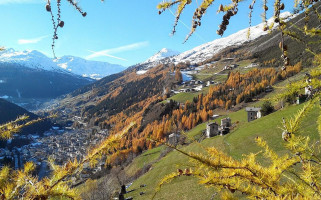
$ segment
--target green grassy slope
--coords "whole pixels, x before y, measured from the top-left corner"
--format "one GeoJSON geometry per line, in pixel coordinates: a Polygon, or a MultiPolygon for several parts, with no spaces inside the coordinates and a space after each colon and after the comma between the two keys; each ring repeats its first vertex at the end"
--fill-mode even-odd
{"type": "MultiPolygon", "coordinates": [[[[242,159],[242,155],[252,152],[257,152],[261,150],[254,142],[254,138],[257,136],[263,137],[268,143],[273,150],[280,154],[286,153],[281,136],[282,130],[280,129],[281,125],[282,117],[288,118],[294,115],[303,105],[290,105],[267,116],[251,122],[247,122],[247,114],[244,108],[236,112],[220,113],[222,116],[212,121],[220,123],[220,119],[227,116],[232,119],[232,123],[236,123],[235,129],[225,136],[218,136],[208,139],[203,140],[200,144],[206,147],[214,146],[236,159],[242,159]]],[[[129,190],[136,190],[126,195],[129,197],[134,197],[134,199],[151,199],[157,185],[161,179],[168,174],[175,171],[179,168],[184,169],[189,167],[189,158],[175,151],[173,151],[152,165],[152,169],[135,181],[129,190]],[[141,188],[139,186],[146,183],[147,187],[141,188]],[[145,195],[140,195],[139,192],[145,192],[145,195]]],[[[196,183],[198,180],[188,177],[182,177],[162,187],[161,192],[157,194],[156,199],[210,199],[215,192],[214,188],[206,188],[196,183]]],[[[319,138],[316,121],[319,113],[319,109],[314,109],[302,123],[302,129],[299,134],[309,135],[313,141],[319,138]]],[[[269,93],[257,102],[253,102],[250,106],[260,106],[265,99],[273,98],[276,95],[285,91],[284,86],[288,85],[288,80],[276,84],[273,92],[269,93]]],[[[206,122],[197,126],[185,134],[191,137],[198,139],[206,127],[206,122]]],[[[198,144],[192,144],[181,148],[188,151],[198,152],[202,150],[198,144]]],[[[133,168],[132,165],[139,167],[136,163],[143,162],[140,160],[145,159],[144,162],[149,163],[156,160],[154,156],[149,162],[146,158],[141,158],[142,154],[136,158],[133,163],[127,169],[133,168]]],[[[305,70],[299,74],[290,78],[292,82],[299,79],[304,75],[305,70]]],[[[259,154],[258,161],[264,164],[265,160],[259,154]]],[[[148,150],[143,155],[147,155],[157,150],[148,150]]],[[[176,100],[183,100],[178,97],[176,100]]]]}
{"type": "MultiPolygon", "coordinates": [[[[267,141],[271,148],[281,154],[286,151],[283,146],[283,141],[281,138],[281,121],[282,117],[289,118],[299,109],[303,107],[303,105],[292,105],[262,118],[249,123],[245,121],[246,119],[246,112],[243,110],[229,114],[233,122],[239,121],[237,128],[230,133],[224,136],[218,136],[204,140],[200,143],[205,146],[213,146],[227,153],[237,159],[241,159],[243,154],[246,154],[250,152],[257,152],[260,150],[253,141],[256,136],[261,136],[267,141]]],[[[156,187],[160,180],[166,175],[180,168],[183,169],[189,167],[188,158],[174,150],[162,159],[154,164],[151,170],[134,182],[130,189],[138,189],[128,194],[136,199],[150,199],[153,194],[156,187]],[[142,184],[146,184],[148,186],[142,189],[138,187],[142,184]],[[147,194],[141,195],[138,194],[143,191],[147,194]]],[[[164,186],[161,191],[156,197],[156,199],[210,199],[211,195],[216,192],[210,188],[205,188],[197,184],[197,180],[187,177],[180,178],[164,186]]],[[[307,118],[302,123],[302,127],[301,134],[307,135],[311,136],[312,140],[318,139],[316,120],[320,109],[314,109],[307,118]]],[[[202,124],[187,133],[190,135],[196,135],[205,128],[205,124],[202,124]]],[[[191,144],[191,145],[183,147],[184,150],[189,151],[201,151],[201,148],[196,144],[191,144]]]]}
{"type": "Polygon", "coordinates": [[[151,164],[159,158],[162,150],[164,150],[164,146],[160,146],[144,152],[144,153],[139,156],[133,160],[133,161],[130,165],[125,168],[126,172],[129,176],[133,176],[137,172],[145,166],[149,164],[151,164]]]}

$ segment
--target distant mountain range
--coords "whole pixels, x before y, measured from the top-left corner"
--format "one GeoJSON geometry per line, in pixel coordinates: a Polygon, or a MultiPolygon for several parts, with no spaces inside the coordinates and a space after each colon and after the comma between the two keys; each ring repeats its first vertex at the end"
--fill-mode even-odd
{"type": "Polygon", "coordinates": [[[32,68],[26,67],[22,64],[12,63],[6,63],[0,62],[0,97],[8,99],[15,98],[55,98],[61,95],[66,94],[74,90],[93,82],[93,79],[86,78],[59,70],[45,70],[41,68],[32,68]]]}
{"type": "Polygon", "coordinates": [[[7,99],[15,103],[19,103],[14,98],[27,98],[31,99],[54,98],[69,93],[90,83],[94,82],[94,79],[99,79],[111,74],[112,74],[122,71],[126,68],[119,65],[115,65],[103,62],[93,61],[89,61],[78,57],[70,56],[65,56],[57,59],[53,59],[36,50],[17,51],[13,49],[7,49],[0,52],[0,97],[7,99]]]}
{"type": "Polygon", "coordinates": [[[111,64],[106,62],[92,61],[86,60],[78,57],[72,56],[64,56],[57,59],[53,59],[48,57],[42,53],[36,50],[16,51],[11,48],[4,51],[0,52],[0,63],[5,63],[18,64],[25,67],[36,69],[41,69],[49,71],[54,71],[64,73],[71,73],[85,77],[88,77],[94,79],[99,79],[109,75],[122,71],[127,68],[121,65],[111,64]]]}
{"type": "Polygon", "coordinates": [[[82,58],[73,56],[64,56],[55,60],[54,61],[59,67],[64,69],[68,71],[84,77],[88,77],[94,79],[100,79],[106,76],[120,72],[126,69],[126,67],[119,65],[115,64],[111,64],[107,62],[94,61],[86,60],[82,58]]]}
{"type": "MultiPolygon", "coordinates": [[[[132,89],[134,84],[141,86],[147,89],[147,85],[153,83],[151,77],[155,77],[156,72],[164,71],[168,70],[169,64],[187,63],[191,67],[211,64],[214,62],[227,58],[233,62],[237,60],[250,60],[254,63],[258,62],[263,65],[264,61],[276,60],[272,67],[278,67],[281,61],[280,56],[280,51],[278,47],[279,41],[279,37],[280,32],[274,28],[270,35],[268,31],[263,31],[263,23],[250,28],[250,38],[247,38],[247,34],[248,28],[239,31],[229,36],[214,40],[208,43],[201,45],[190,50],[179,54],[175,51],[164,48],[144,62],[130,67],[122,72],[104,78],[94,83],[76,90],[68,96],[63,101],[69,103],[64,105],[60,101],[57,105],[58,110],[67,108],[71,110],[75,108],[75,112],[80,115],[79,110],[90,113],[96,116],[104,115],[106,113],[112,114],[124,108],[119,106],[121,104],[111,104],[110,101],[117,102],[120,95],[122,99],[127,99],[131,100],[133,104],[138,101],[137,98],[142,96],[145,92],[140,92],[139,89],[132,89]],[[125,90],[135,90],[135,95],[131,96],[126,96],[125,90]],[[140,82],[147,81],[144,83],[140,82]]],[[[294,48],[289,38],[284,39],[295,52],[289,49],[295,56],[290,62],[294,64],[300,61],[305,50],[295,42],[296,47],[294,48]],[[300,50],[295,49],[300,48],[300,50]]],[[[304,22],[302,16],[292,16],[289,12],[281,13],[281,17],[291,21],[292,24],[301,26],[304,22]]],[[[162,86],[158,84],[156,89],[152,95],[156,95],[161,94],[166,87],[165,83],[169,83],[172,78],[164,73],[159,80],[166,80],[162,86]]],[[[270,25],[272,19],[268,20],[270,25]]]]}
{"type": "MultiPolygon", "coordinates": [[[[269,33],[269,31],[263,31],[264,23],[262,23],[255,26],[250,27],[250,34],[248,38],[247,36],[248,28],[239,31],[226,37],[223,37],[201,45],[194,48],[190,50],[180,53],[179,52],[164,48],[144,62],[140,63],[138,67],[137,74],[143,74],[147,72],[147,70],[160,64],[165,64],[172,63],[177,64],[181,62],[189,62],[192,64],[194,64],[202,62],[213,57],[213,55],[217,54],[221,51],[229,47],[240,46],[245,43],[252,41],[260,37],[269,33]]],[[[296,16],[292,16],[290,12],[283,12],[280,16],[287,20],[294,18],[296,16]]],[[[268,20],[268,24],[271,24],[273,22],[273,18],[268,20]]]]}
{"type": "MultiPolygon", "coordinates": [[[[73,94],[88,91],[101,86],[99,96],[111,92],[105,84],[112,84],[113,81],[129,73],[134,72],[138,75],[144,74],[159,64],[165,64],[185,62],[189,62],[192,64],[199,64],[210,59],[215,55],[219,55],[223,51],[229,48],[239,47],[248,48],[246,44],[252,43],[260,38],[266,37],[273,38],[268,36],[268,31],[263,31],[263,23],[250,28],[250,38],[246,38],[248,29],[244,29],[232,35],[209,42],[182,53],[172,50],[164,48],[148,59],[144,62],[130,67],[122,73],[116,73],[124,70],[126,68],[119,65],[113,65],[108,63],[93,61],[89,61],[78,57],[70,56],[65,56],[54,60],[37,51],[24,51],[20,52],[13,49],[8,49],[0,53],[0,97],[5,96],[26,97],[30,98],[37,97],[43,98],[44,97],[54,98],[60,95],[69,93],[77,89],[73,94]],[[99,79],[109,74],[115,74],[93,84],[90,78],[99,79]]],[[[282,18],[292,18],[289,12],[281,13],[282,18]]],[[[264,48],[259,51],[264,52],[264,48]]]]}

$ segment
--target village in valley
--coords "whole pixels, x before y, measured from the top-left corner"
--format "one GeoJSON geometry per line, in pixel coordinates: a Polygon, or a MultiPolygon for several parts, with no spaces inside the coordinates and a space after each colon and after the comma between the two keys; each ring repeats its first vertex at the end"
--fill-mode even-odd
{"type": "MultiPolygon", "coordinates": [[[[10,148],[11,139],[7,141],[8,144],[6,148],[0,148],[0,159],[9,161],[12,160],[14,164],[14,169],[19,169],[28,161],[35,163],[38,169],[38,175],[40,178],[46,176],[50,173],[50,168],[48,164],[48,158],[52,158],[55,162],[55,164],[63,165],[66,161],[75,159],[80,160],[85,156],[90,148],[97,145],[107,137],[108,137],[108,130],[104,129],[99,129],[98,127],[90,129],[76,129],[72,127],[65,127],[53,126],[52,128],[44,133],[42,137],[36,134],[22,135],[14,135],[15,140],[28,140],[29,144],[17,147],[10,148]]],[[[101,162],[93,169],[86,165],[83,173],[79,176],[77,182],[82,181],[89,177],[94,173],[101,171],[106,162],[101,162]]],[[[83,123],[80,120],[79,123],[83,123]]]]}
{"type": "MultiPolygon", "coordinates": [[[[29,140],[30,144],[19,147],[7,148],[0,148],[0,159],[4,160],[13,161],[15,170],[21,168],[25,162],[30,161],[36,163],[39,171],[39,177],[46,176],[50,171],[47,161],[49,156],[54,159],[56,164],[62,164],[69,160],[77,158],[79,160],[83,158],[89,148],[99,143],[108,136],[108,130],[97,128],[86,129],[87,124],[83,122],[81,117],[73,116],[74,125],[79,124],[77,128],[71,126],[65,127],[54,126],[48,131],[44,133],[42,138],[38,134],[20,135],[15,135],[15,139],[29,140]]],[[[221,81],[214,81],[217,79],[196,79],[205,71],[209,69],[216,69],[214,63],[198,66],[191,65],[181,70],[183,77],[183,81],[179,83],[171,90],[170,98],[181,93],[192,94],[202,93],[207,88],[221,83],[221,81]]],[[[205,129],[202,133],[201,139],[210,138],[216,136],[222,136],[227,134],[236,126],[230,118],[223,115],[214,114],[210,116],[205,129]],[[220,124],[216,121],[219,117],[220,124]]],[[[216,77],[222,76],[226,77],[228,73],[234,70],[246,70],[249,68],[257,67],[257,63],[251,63],[239,69],[239,65],[230,62],[222,67],[212,74],[216,77]]],[[[243,107],[247,114],[247,121],[250,122],[262,117],[261,111],[262,107],[243,107]]],[[[182,136],[179,130],[178,132],[168,135],[168,143],[172,145],[177,145],[180,141],[182,136]]],[[[309,86],[305,88],[305,93],[298,96],[296,103],[299,104],[305,101],[311,94],[313,89],[309,86]]],[[[104,163],[100,163],[91,173],[95,173],[101,170],[104,163]]],[[[84,180],[90,176],[88,170],[88,174],[84,173],[81,175],[80,180],[84,180]]],[[[273,87],[269,86],[265,88],[265,93],[273,92],[273,87]]],[[[7,140],[8,146],[10,146],[11,140],[7,140]]],[[[180,104],[184,107],[184,102],[180,104]]],[[[63,112],[67,112],[65,109],[63,112]]]]}
{"type": "Polygon", "coordinates": [[[230,2],[209,0],[167,0],[141,3],[132,1],[120,4],[101,1],[84,4],[76,0],[35,2],[31,0],[0,0],[3,17],[3,45],[0,50],[0,199],[31,199],[36,200],[55,199],[114,200],[187,199],[292,199],[321,199],[321,47],[321,4],[321,0],[297,1],[293,4],[286,1],[250,1],[245,7],[239,0],[230,2]],[[169,18],[173,21],[167,29],[169,18]]]}

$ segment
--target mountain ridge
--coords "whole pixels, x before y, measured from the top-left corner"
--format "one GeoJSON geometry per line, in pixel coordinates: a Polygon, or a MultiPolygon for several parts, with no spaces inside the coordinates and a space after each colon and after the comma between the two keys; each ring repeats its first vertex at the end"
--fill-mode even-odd
{"type": "MultiPolygon", "coordinates": [[[[184,62],[188,61],[192,64],[198,63],[210,58],[215,54],[218,53],[225,48],[233,46],[238,46],[243,44],[246,42],[252,41],[264,35],[268,34],[268,31],[263,31],[264,23],[261,23],[257,25],[250,27],[250,34],[248,39],[247,34],[249,28],[242,29],[235,33],[225,37],[220,38],[198,46],[190,50],[184,52],[180,54],[169,59],[170,62],[174,62],[176,65],[180,62],[184,62]]],[[[286,19],[286,21],[290,19],[296,17],[289,12],[284,12],[280,14],[280,17],[286,19]]],[[[273,18],[268,19],[268,24],[272,24],[273,18]]],[[[272,28],[274,29],[277,27],[275,26],[272,28]]]]}
{"type": "Polygon", "coordinates": [[[166,58],[178,55],[180,54],[180,52],[167,48],[162,48],[162,49],[152,56],[142,63],[148,63],[153,62],[166,58]]]}
{"type": "Polygon", "coordinates": [[[120,65],[115,64],[111,64],[107,62],[95,61],[87,60],[79,57],[73,56],[63,56],[59,58],[55,59],[50,58],[45,55],[39,51],[35,50],[16,51],[12,47],[1,52],[0,53],[0,63],[13,63],[18,64],[22,66],[34,69],[40,69],[50,71],[55,71],[61,73],[76,75],[90,78],[95,79],[99,79],[111,74],[117,73],[127,68],[120,65]]]}

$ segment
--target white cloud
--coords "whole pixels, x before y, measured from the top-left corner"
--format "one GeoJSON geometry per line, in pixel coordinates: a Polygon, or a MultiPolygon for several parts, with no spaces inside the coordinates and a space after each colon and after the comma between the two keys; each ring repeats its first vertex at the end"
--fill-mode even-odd
{"type": "Polygon", "coordinates": [[[37,38],[27,39],[20,39],[18,40],[18,44],[22,45],[27,44],[33,44],[37,43],[46,38],[50,36],[48,35],[44,36],[42,36],[37,38]]]}
{"type": "Polygon", "coordinates": [[[41,0],[0,0],[0,5],[9,4],[29,4],[33,3],[31,4],[38,3],[42,3],[45,1],[41,0]]]}
{"type": "Polygon", "coordinates": [[[140,42],[127,45],[114,48],[110,49],[108,49],[96,52],[91,51],[89,51],[93,53],[92,54],[87,56],[86,59],[90,59],[98,57],[105,56],[112,57],[118,59],[125,60],[127,59],[116,57],[109,54],[121,53],[122,52],[134,50],[145,47],[149,45],[149,42],[147,41],[143,41],[145,42],[140,42]]]}
{"type": "Polygon", "coordinates": [[[92,55],[86,57],[86,59],[89,59],[94,57],[92,56],[97,57],[104,56],[114,58],[120,60],[127,61],[129,61],[123,58],[119,57],[118,57],[102,52],[97,52],[89,50],[88,51],[94,54],[90,54],[92,55]]]}

